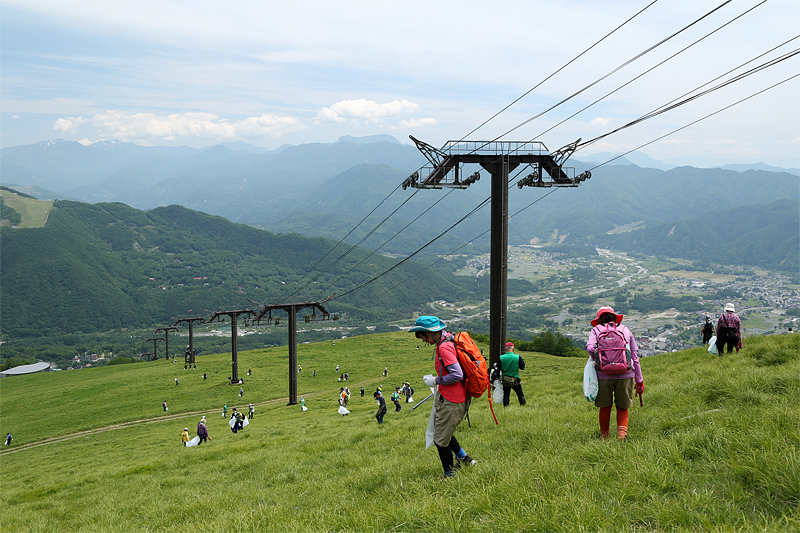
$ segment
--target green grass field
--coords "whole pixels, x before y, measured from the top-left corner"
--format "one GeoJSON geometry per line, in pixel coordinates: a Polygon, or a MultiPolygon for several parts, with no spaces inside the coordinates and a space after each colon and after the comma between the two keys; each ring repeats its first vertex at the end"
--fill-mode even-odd
{"type": "Polygon", "coordinates": [[[380,383],[386,393],[406,379],[415,385],[417,402],[426,395],[420,376],[432,372],[431,348],[419,347],[407,333],[387,333],[298,346],[299,394],[306,398],[307,412],[288,405],[288,356],[286,347],[239,353],[245,396],[238,398],[238,387],[224,384],[230,373],[230,354],[199,357],[197,370],[184,371],[180,363],[161,361],[0,379],[0,434],[14,433],[13,445],[0,451],[0,531],[463,531],[797,531],[800,527],[800,362],[800,335],[750,337],[740,354],[719,358],[700,348],[643,359],[644,405],[631,408],[628,442],[598,441],[597,409],[583,397],[581,387],[584,361],[523,352],[528,367],[522,374],[528,406],[495,407],[500,424],[495,426],[485,397],[475,403],[457,433],[460,442],[479,463],[444,482],[436,452],[423,446],[430,402],[411,413],[406,403],[398,414],[391,407],[383,426],[377,425],[371,391],[380,383]],[[256,416],[244,431],[234,435],[221,415],[221,405],[245,408],[250,401],[257,403],[256,416]],[[179,437],[184,426],[193,434],[201,414],[208,416],[211,441],[196,448],[183,448],[179,437]],[[337,414],[338,365],[350,374],[351,414],[345,418],[337,414]],[[362,383],[368,393],[362,399],[358,392],[362,383]],[[170,411],[160,409],[166,399],[170,411]]]}
{"type": "Polygon", "coordinates": [[[22,216],[22,222],[18,225],[19,229],[44,227],[53,205],[52,201],[39,200],[31,198],[26,198],[5,190],[0,190],[0,193],[6,205],[16,210],[22,216]]]}

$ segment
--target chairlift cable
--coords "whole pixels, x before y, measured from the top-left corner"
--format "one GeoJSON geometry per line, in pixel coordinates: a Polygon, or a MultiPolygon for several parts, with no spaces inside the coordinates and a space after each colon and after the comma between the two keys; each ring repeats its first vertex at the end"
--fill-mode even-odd
{"type": "Polygon", "coordinates": [[[767,0],[762,0],[761,2],[752,7],[688,45],[621,85],[569,116],[547,129],[535,136],[534,139],[539,138],[583,112],[620,90],[666,63],[707,38],[711,36],[745,15],[767,2],[767,0]]]}
{"type": "Polygon", "coordinates": [[[621,24],[612,30],[552,73],[507,105],[493,115],[461,138],[458,142],[461,142],[511,107],[571,64],[587,53],[618,30],[624,26],[657,2],[659,0],[654,0],[651,2],[621,24]]]}

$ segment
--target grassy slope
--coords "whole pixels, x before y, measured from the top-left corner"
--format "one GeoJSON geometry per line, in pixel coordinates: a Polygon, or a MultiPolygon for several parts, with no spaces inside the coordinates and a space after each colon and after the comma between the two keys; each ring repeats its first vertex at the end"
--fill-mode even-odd
{"type": "Polygon", "coordinates": [[[175,364],[163,361],[0,380],[0,434],[15,433],[14,446],[0,455],[2,491],[1,531],[183,531],[190,529],[221,531],[317,531],[340,530],[446,531],[793,530],[800,528],[799,371],[800,335],[748,338],[743,353],[721,359],[697,349],[644,359],[645,405],[631,409],[629,442],[597,441],[597,410],[580,394],[583,360],[525,353],[524,388],[530,405],[497,409],[500,426],[493,425],[485,398],[471,408],[471,429],[464,422],[456,435],[480,464],[443,483],[435,450],[424,450],[424,431],[430,403],[412,413],[390,411],[382,428],[376,424],[370,390],[380,382],[386,391],[405,378],[419,385],[415,400],[424,398],[419,377],[431,368],[429,347],[419,350],[407,334],[382,334],[298,347],[298,357],[303,369],[297,391],[307,398],[308,413],[285,405],[288,358],[285,348],[240,353],[240,374],[255,370],[240,400],[237,387],[223,385],[230,369],[229,355],[200,357],[197,371],[185,372],[175,364]],[[257,401],[256,419],[243,433],[233,435],[220,415],[220,405],[244,406],[243,401],[257,401]],[[178,437],[184,425],[193,430],[201,412],[209,416],[211,442],[198,448],[182,448],[178,437]],[[352,414],[346,418],[336,414],[336,363],[351,374],[352,414]],[[148,422],[35,447],[41,439],[147,418],[148,422]],[[368,393],[362,400],[356,391],[363,382],[368,393]],[[159,406],[165,399],[171,407],[166,417],[159,406]],[[384,366],[389,367],[389,379],[380,377],[384,366]]]}
{"type": "Polygon", "coordinates": [[[9,191],[4,190],[0,190],[0,192],[6,205],[16,210],[22,217],[22,222],[19,224],[19,228],[36,228],[44,226],[50,211],[53,205],[53,201],[46,201],[23,197],[9,191]]]}

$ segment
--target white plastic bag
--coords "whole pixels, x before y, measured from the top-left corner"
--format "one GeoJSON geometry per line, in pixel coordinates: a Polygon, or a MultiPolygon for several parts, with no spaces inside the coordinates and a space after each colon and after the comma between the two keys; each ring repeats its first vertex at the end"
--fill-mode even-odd
{"type": "Polygon", "coordinates": [[[500,380],[496,379],[493,383],[492,401],[498,405],[502,403],[504,399],[504,395],[502,385],[500,380]]]}
{"type": "Polygon", "coordinates": [[[200,437],[199,436],[195,436],[195,437],[186,443],[186,447],[193,447],[198,445],[200,441],[200,437]]]}
{"type": "Polygon", "coordinates": [[[583,391],[587,401],[595,401],[599,388],[599,383],[594,362],[590,356],[584,369],[583,391]]]}
{"type": "Polygon", "coordinates": [[[350,413],[350,411],[343,406],[341,404],[338,410],[338,413],[344,416],[350,413]]]}
{"type": "Polygon", "coordinates": [[[718,352],[716,344],[717,337],[716,336],[712,336],[709,341],[708,346],[708,352],[714,355],[718,355],[718,352]]]}
{"type": "Polygon", "coordinates": [[[433,399],[431,411],[428,424],[426,430],[425,434],[426,442],[426,449],[427,449],[434,444],[434,427],[435,407],[435,403],[436,393],[438,390],[438,385],[430,389],[433,395],[433,399]]]}

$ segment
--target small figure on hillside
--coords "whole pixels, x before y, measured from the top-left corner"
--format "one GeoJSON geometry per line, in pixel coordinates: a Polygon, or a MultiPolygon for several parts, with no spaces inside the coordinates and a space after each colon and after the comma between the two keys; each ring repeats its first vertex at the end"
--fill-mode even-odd
{"type": "Polygon", "coordinates": [[[312,372],[312,377],[315,377],[316,376],[316,372],[315,368],[312,372]]]}
{"type": "Polygon", "coordinates": [[[208,432],[206,424],[206,418],[204,415],[197,426],[197,435],[200,439],[197,445],[199,445],[208,440],[208,432]]]}
{"type": "Polygon", "coordinates": [[[307,407],[305,405],[305,401],[303,397],[300,397],[299,399],[299,403],[300,407],[303,412],[307,411],[307,407]]]}
{"type": "Polygon", "coordinates": [[[162,401],[162,407],[165,412],[168,410],[167,403],[165,400],[163,403],[162,401]]]}
{"type": "Polygon", "coordinates": [[[349,377],[349,373],[347,372],[345,372],[344,375],[344,381],[348,381],[349,377]]]}
{"type": "Polygon", "coordinates": [[[386,414],[387,410],[385,399],[380,391],[376,391],[373,395],[377,402],[378,410],[375,416],[379,424],[383,424],[384,415],[386,414]]]}
{"type": "Polygon", "coordinates": [[[508,341],[505,346],[507,352],[500,356],[502,376],[501,380],[503,389],[503,406],[509,406],[510,400],[510,391],[514,390],[518,398],[519,404],[523,406],[527,404],[521,386],[521,381],[519,377],[519,370],[525,370],[525,365],[524,360],[519,355],[514,353],[514,344],[508,341]]]}
{"type": "Polygon", "coordinates": [[[334,347],[336,344],[336,343],[334,340],[333,343],[334,347]]]}
{"type": "Polygon", "coordinates": [[[184,429],[181,435],[181,439],[184,447],[186,447],[189,440],[188,428],[184,428],[184,429]]]}
{"type": "Polygon", "coordinates": [[[242,387],[240,387],[239,393],[239,397],[242,397],[243,396],[243,392],[244,392],[242,387]]]}
{"type": "Polygon", "coordinates": [[[179,379],[176,377],[174,381],[175,381],[176,387],[179,383],[179,379]]]}
{"type": "Polygon", "coordinates": [[[705,316],[705,322],[701,330],[704,345],[708,345],[709,341],[714,334],[714,327],[711,320],[710,316],[705,316]]]}
{"type": "Polygon", "coordinates": [[[740,332],[741,325],[740,318],[735,313],[735,307],[733,303],[727,303],[723,314],[718,318],[716,336],[716,346],[718,351],[718,355],[722,357],[726,345],[727,347],[727,353],[731,354],[735,345],[737,354],[742,347],[741,330],[740,332]]]}
{"type": "Polygon", "coordinates": [[[364,391],[365,393],[364,389],[363,384],[360,388],[360,394],[363,399],[364,396],[364,391]]]}
{"type": "Polygon", "coordinates": [[[254,416],[254,403],[249,403],[249,411],[248,416],[251,421],[254,416]]]}
{"type": "Polygon", "coordinates": [[[408,382],[405,382],[405,387],[406,403],[410,403],[413,402],[413,397],[414,390],[408,382]]]}
{"type": "Polygon", "coordinates": [[[13,437],[11,433],[7,433],[7,436],[4,445],[11,445],[11,443],[13,439],[13,437]]]}
{"type": "Polygon", "coordinates": [[[236,409],[238,408],[233,408],[232,411],[231,419],[235,421],[232,427],[232,432],[237,433],[238,431],[243,429],[243,417],[241,413],[236,409]]]}
{"type": "Polygon", "coordinates": [[[337,363],[335,371],[338,373],[339,373],[340,366],[337,363]]]}
{"type": "Polygon", "coordinates": [[[207,377],[207,375],[204,371],[203,376],[203,380],[205,381],[207,377]]]}
{"type": "Polygon", "coordinates": [[[193,369],[196,369],[196,364],[193,364],[193,369]]]}
{"type": "Polygon", "coordinates": [[[386,377],[388,376],[388,368],[385,367],[383,372],[383,376],[386,377]]]}
{"type": "Polygon", "coordinates": [[[340,374],[339,379],[338,377],[338,381],[340,381],[340,382],[344,380],[344,378],[343,374],[340,374]]]}
{"type": "Polygon", "coordinates": [[[395,411],[398,412],[401,410],[401,405],[399,401],[400,395],[400,387],[396,386],[394,391],[391,395],[390,399],[394,403],[396,407],[395,411]]]}
{"type": "Polygon", "coordinates": [[[431,415],[433,422],[433,442],[437,449],[445,477],[454,477],[455,471],[453,453],[455,452],[458,467],[475,465],[476,461],[471,458],[460,445],[454,435],[456,428],[466,416],[469,405],[463,380],[464,372],[459,364],[453,335],[445,331],[446,324],[436,316],[419,316],[410,330],[417,339],[434,346],[434,364],[436,375],[427,375],[422,378],[427,387],[436,387],[435,392],[434,409],[431,415]]]}
{"type": "Polygon", "coordinates": [[[247,375],[250,376],[252,372],[252,370],[250,369],[248,369],[247,375]]]}
{"type": "Polygon", "coordinates": [[[226,403],[223,407],[222,417],[225,418],[227,415],[227,408],[228,410],[226,403]]]}
{"type": "Polygon", "coordinates": [[[348,399],[347,394],[345,388],[340,388],[340,393],[339,404],[342,406],[347,407],[347,401],[348,399]]]}
{"type": "Polygon", "coordinates": [[[301,365],[298,365],[298,374],[301,373],[302,370],[301,365]]]}
{"type": "Polygon", "coordinates": [[[599,309],[595,319],[591,321],[592,328],[587,343],[587,351],[595,363],[599,387],[594,404],[599,408],[600,439],[608,439],[612,404],[616,404],[617,435],[620,441],[626,440],[628,431],[629,409],[633,403],[634,391],[640,396],[644,391],[643,377],[638,356],[638,347],[635,339],[627,327],[620,324],[623,318],[623,314],[616,314],[612,308],[606,306],[599,309]]]}

